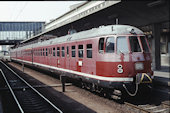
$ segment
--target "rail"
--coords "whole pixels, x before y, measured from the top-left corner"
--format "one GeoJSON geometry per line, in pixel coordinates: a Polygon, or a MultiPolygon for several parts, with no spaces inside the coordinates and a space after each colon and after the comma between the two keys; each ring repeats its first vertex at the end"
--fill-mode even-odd
{"type": "Polygon", "coordinates": [[[20,111],[22,112],[20,113],[24,113],[24,112],[18,100],[17,99],[15,94],[14,93],[14,92],[8,82],[7,79],[4,74],[2,70],[0,68],[0,71],[9,89],[14,99],[17,104],[17,106],[18,106],[20,111]]]}
{"type": "MultiPolygon", "coordinates": [[[[60,113],[64,113],[50,101],[45,97],[38,91],[27,82],[15,72],[9,67],[4,63],[1,61],[0,62],[1,63],[8,69],[17,77],[22,81],[36,93],[48,103],[56,110],[60,113]]],[[[2,70],[0,70],[9,88],[18,106],[19,107],[21,112],[24,113],[24,112],[16,97],[14,93],[14,92],[9,84],[9,83],[6,78],[5,75],[2,70]]]]}

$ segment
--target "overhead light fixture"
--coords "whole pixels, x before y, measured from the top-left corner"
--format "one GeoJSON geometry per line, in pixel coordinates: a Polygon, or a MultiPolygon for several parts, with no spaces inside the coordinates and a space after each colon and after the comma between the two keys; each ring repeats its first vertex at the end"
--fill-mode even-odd
{"type": "Polygon", "coordinates": [[[116,14],[111,14],[113,15],[109,15],[108,18],[109,19],[113,19],[118,17],[118,15],[116,14]]]}

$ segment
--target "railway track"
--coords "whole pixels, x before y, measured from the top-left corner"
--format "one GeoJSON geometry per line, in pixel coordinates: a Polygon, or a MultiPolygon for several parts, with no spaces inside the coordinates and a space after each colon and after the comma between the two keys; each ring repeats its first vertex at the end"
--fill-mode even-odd
{"type": "Polygon", "coordinates": [[[148,105],[150,104],[144,105],[137,105],[139,106],[135,105],[131,104],[132,103],[124,102],[126,105],[139,110],[147,113],[169,113],[170,111],[170,101],[165,101],[167,102],[162,102],[159,106],[153,105],[148,105]]]}
{"type": "Polygon", "coordinates": [[[3,76],[4,79],[6,84],[9,89],[10,92],[16,103],[18,108],[21,113],[63,113],[60,109],[51,102],[38,91],[27,82],[10,68],[4,62],[0,61],[0,75],[3,76]],[[22,88],[19,88],[23,90],[15,90],[16,87],[20,87],[22,88]],[[30,88],[26,90],[26,89],[21,87],[28,87],[30,88]]]}

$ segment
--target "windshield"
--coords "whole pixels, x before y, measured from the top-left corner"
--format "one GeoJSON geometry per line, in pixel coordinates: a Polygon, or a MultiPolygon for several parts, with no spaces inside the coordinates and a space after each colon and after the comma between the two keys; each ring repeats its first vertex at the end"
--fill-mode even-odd
{"type": "Polygon", "coordinates": [[[109,53],[113,53],[114,51],[114,41],[115,43],[114,39],[116,38],[112,37],[108,37],[106,43],[106,52],[109,53]]]}
{"type": "Polygon", "coordinates": [[[147,44],[146,39],[144,36],[140,36],[140,38],[144,52],[149,52],[149,49],[147,44]]]}
{"type": "Polygon", "coordinates": [[[128,47],[127,40],[125,36],[121,36],[117,37],[117,52],[118,54],[123,53],[128,53],[129,52],[128,47]]]}
{"type": "Polygon", "coordinates": [[[129,38],[131,50],[131,52],[141,52],[141,50],[137,36],[130,36],[129,38]]]}

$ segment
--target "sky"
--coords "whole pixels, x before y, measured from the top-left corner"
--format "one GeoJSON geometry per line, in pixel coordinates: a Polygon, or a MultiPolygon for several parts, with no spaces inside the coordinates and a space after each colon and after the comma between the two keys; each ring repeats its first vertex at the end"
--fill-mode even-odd
{"type": "Polygon", "coordinates": [[[70,5],[71,5],[83,2],[84,1],[0,1],[0,21],[44,21],[48,23],[51,20],[56,18],[69,11],[70,9],[70,5]]]}
{"type": "MultiPolygon", "coordinates": [[[[0,1],[0,22],[3,21],[45,21],[46,23],[50,22],[50,20],[54,19],[62,15],[70,10],[70,5],[71,5],[83,2],[84,1],[0,1]]],[[[0,50],[2,50],[2,48],[0,45],[0,50]]]]}

